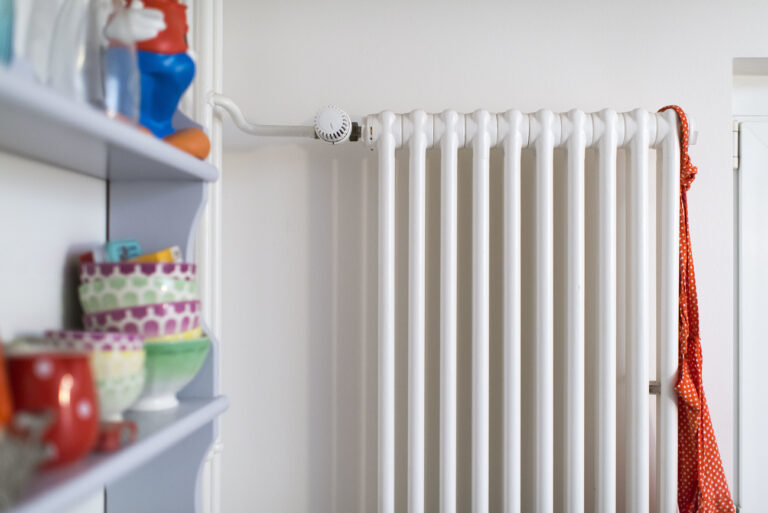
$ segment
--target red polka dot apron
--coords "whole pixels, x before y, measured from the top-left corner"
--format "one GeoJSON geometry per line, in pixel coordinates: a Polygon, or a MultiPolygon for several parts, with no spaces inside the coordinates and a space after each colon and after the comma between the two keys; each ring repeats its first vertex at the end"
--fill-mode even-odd
{"type": "Polygon", "coordinates": [[[726,481],[702,385],[702,356],[699,329],[698,309],[686,194],[698,170],[692,163],[688,153],[689,128],[686,116],[680,106],[665,106],[660,112],[671,108],[677,112],[681,123],[681,169],[679,275],[679,356],[678,381],[676,387],[678,394],[678,504],[680,513],[734,513],[735,509],[726,481]]]}

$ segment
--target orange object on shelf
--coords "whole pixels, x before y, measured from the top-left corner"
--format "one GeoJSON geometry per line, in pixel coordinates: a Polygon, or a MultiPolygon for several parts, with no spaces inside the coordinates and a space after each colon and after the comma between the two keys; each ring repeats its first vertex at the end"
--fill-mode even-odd
{"type": "Polygon", "coordinates": [[[174,246],[153,253],[142,255],[125,261],[127,262],[132,263],[177,263],[182,262],[183,258],[180,248],[178,246],[174,246]]]}
{"type": "Polygon", "coordinates": [[[210,151],[210,141],[207,135],[201,129],[195,128],[184,129],[179,130],[163,138],[164,141],[191,155],[203,160],[207,157],[210,151]]]}
{"type": "Polygon", "coordinates": [[[136,263],[177,263],[182,261],[181,249],[177,246],[173,246],[156,252],[143,255],[128,260],[125,262],[136,263]]]}
{"type": "Polygon", "coordinates": [[[136,441],[137,437],[137,427],[134,421],[125,420],[117,422],[106,422],[101,424],[98,439],[96,445],[95,450],[103,452],[111,452],[116,451],[125,446],[136,441]]]}
{"type": "Polygon", "coordinates": [[[9,425],[13,412],[13,406],[12,397],[8,380],[4,357],[3,356],[3,345],[0,339],[0,429],[1,429],[9,425]]]}

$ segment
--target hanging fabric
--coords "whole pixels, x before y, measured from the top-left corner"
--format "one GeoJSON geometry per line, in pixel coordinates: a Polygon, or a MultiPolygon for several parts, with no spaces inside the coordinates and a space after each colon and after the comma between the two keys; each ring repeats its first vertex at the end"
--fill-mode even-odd
{"type": "Polygon", "coordinates": [[[678,505],[681,513],[735,513],[735,508],[727,484],[702,384],[702,356],[699,326],[698,308],[688,214],[687,193],[697,173],[697,168],[692,164],[688,151],[689,126],[684,112],[679,106],[672,105],[661,108],[659,112],[669,109],[675,110],[680,119],[681,178],[680,186],[679,309],[679,357],[678,380],[676,387],[678,394],[678,505]]]}

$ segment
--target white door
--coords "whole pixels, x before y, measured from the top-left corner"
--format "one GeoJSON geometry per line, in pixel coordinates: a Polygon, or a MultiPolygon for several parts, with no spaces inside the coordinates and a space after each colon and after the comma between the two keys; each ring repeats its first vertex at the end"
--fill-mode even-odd
{"type": "Polygon", "coordinates": [[[768,121],[745,121],[740,124],[739,155],[739,218],[740,222],[739,239],[739,366],[739,458],[738,499],[743,513],[754,513],[766,511],[765,483],[768,472],[766,465],[768,461],[768,371],[768,121]]]}

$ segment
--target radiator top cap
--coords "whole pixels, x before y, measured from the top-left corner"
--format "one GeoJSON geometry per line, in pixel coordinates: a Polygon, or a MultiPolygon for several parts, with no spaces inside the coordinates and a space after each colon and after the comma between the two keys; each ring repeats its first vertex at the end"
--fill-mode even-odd
{"type": "Polygon", "coordinates": [[[329,105],[320,109],[317,113],[314,119],[314,128],[317,138],[330,143],[334,144],[346,141],[350,136],[352,125],[349,115],[342,109],[334,105],[329,105]]]}

